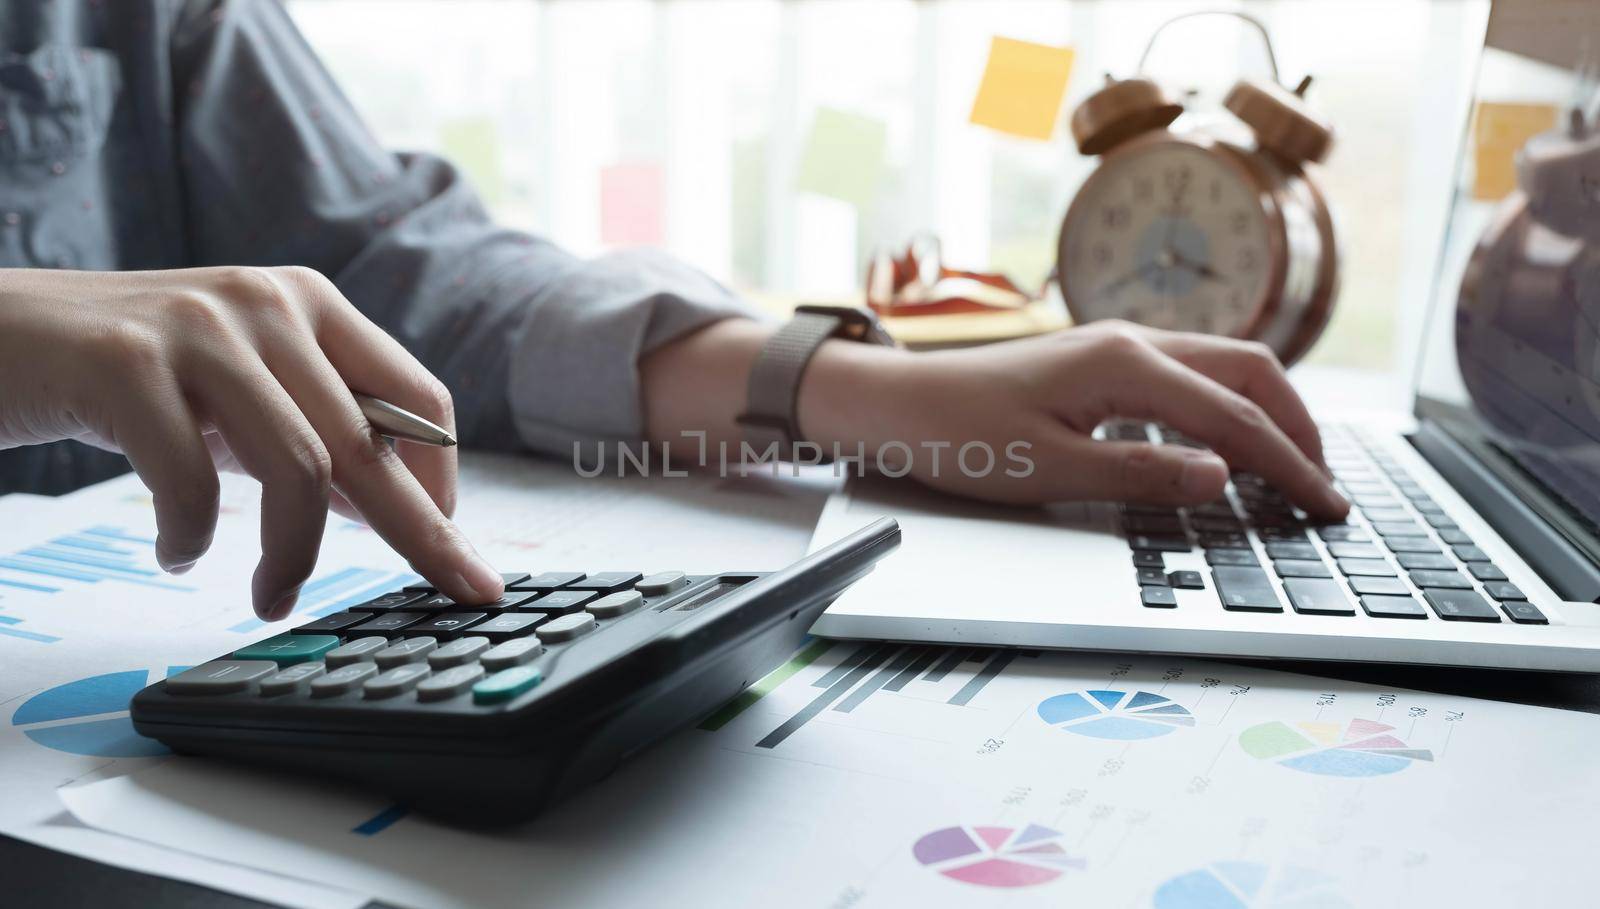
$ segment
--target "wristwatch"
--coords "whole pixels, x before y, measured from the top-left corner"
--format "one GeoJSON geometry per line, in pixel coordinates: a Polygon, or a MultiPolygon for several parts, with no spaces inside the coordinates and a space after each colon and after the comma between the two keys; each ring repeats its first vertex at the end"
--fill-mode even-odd
{"type": "Polygon", "coordinates": [[[749,374],[746,409],[736,420],[743,427],[745,441],[760,452],[777,442],[785,452],[803,438],[797,420],[798,393],[802,377],[816,351],[824,341],[835,338],[886,346],[899,346],[869,309],[842,306],[802,305],[796,308],[793,318],[769,339],[759,354],[749,374]]]}

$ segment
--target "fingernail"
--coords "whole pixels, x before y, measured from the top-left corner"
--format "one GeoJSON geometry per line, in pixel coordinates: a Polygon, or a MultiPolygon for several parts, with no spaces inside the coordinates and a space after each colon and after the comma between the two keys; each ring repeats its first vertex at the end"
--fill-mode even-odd
{"type": "Polygon", "coordinates": [[[280,621],[288,616],[293,609],[298,599],[299,589],[297,588],[276,601],[267,611],[266,620],[270,622],[280,621]]]}
{"type": "Polygon", "coordinates": [[[468,561],[461,573],[462,579],[472,590],[485,599],[492,599],[501,595],[504,588],[502,579],[498,571],[474,554],[468,561]]]}
{"type": "Polygon", "coordinates": [[[177,575],[184,573],[191,569],[198,560],[198,556],[173,555],[158,536],[156,547],[156,557],[159,567],[164,571],[170,574],[177,575]]]}
{"type": "Polygon", "coordinates": [[[188,573],[194,566],[197,562],[191,561],[164,566],[164,570],[168,573],[176,576],[188,573]]]}
{"type": "Polygon", "coordinates": [[[1227,479],[1228,468],[1222,460],[1214,455],[1206,452],[1192,451],[1185,454],[1179,478],[1179,487],[1184,495],[1194,497],[1209,495],[1221,490],[1227,479]]]}

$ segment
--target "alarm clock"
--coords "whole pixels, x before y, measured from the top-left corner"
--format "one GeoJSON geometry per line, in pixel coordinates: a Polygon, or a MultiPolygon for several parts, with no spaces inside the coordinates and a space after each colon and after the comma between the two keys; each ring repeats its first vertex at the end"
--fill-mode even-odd
{"type": "Polygon", "coordinates": [[[1287,365],[1309,350],[1329,320],[1337,287],[1338,253],[1330,207],[1309,169],[1332,148],[1333,128],[1303,102],[1309,77],[1293,92],[1266,81],[1240,80],[1223,101],[1233,120],[1213,119],[1173,129],[1185,109],[1148,78],[1109,81],[1076,109],[1070,126],[1081,153],[1102,159],[1074,196],[1060,229],[1056,275],[1067,309],[1077,323],[1113,318],[1169,329],[1210,333],[1265,342],[1287,365]]]}

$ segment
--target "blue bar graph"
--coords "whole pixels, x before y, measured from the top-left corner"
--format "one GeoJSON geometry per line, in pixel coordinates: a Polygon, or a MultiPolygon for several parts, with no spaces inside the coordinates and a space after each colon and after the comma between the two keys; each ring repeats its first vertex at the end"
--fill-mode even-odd
{"type": "Polygon", "coordinates": [[[169,580],[154,562],[154,540],[115,527],[98,525],[58,537],[15,553],[0,554],[0,587],[49,594],[60,593],[73,587],[62,582],[97,584],[104,582],[124,583],[190,593],[196,588],[169,580]]]}
{"type": "MultiPolygon", "coordinates": [[[[302,617],[318,618],[338,612],[382,594],[416,582],[421,579],[417,575],[405,572],[397,573],[365,568],[346,568],[308,583],[302,590],[296,615],[302,617]]],[[[257,619],[249,619],[234,626],[229,630],[243,634],[253,633],[266,625],[257,619]]]]}

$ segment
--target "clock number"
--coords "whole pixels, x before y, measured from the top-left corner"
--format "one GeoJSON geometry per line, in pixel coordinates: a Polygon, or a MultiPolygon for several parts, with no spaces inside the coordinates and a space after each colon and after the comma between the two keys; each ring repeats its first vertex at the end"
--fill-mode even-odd
{"type": "Polygon", "coordinates": [[[1248,273],[1254,271],[1258,264],[1258,262],[1255,252],[1249,249],[1243,249],[1239,251],[1237,258],[1237,266],[1240,271],[1248,273]]]}
{"type": "Polygon", "coordinates": [[[1189,166],[1184,165],[1166,170],[1163,177],[1167,189],[1176,195],[1180,195],[1187,186],[1191,177],[1191,170],[1189,166]]]}
{"type": "Polygon", "coordinates": [[[1127,227],[1131,220],[1131,214],[1129,208],[1125,205],[1113,205],[1102,210],[1102,222],[1104,229],[1117,230],[1127,227]]]}
{"type": "Polygon", "coordinates": [[[1243,211],[1237,211],[1232,214],[1229,219],[1229,225],[1231,232],[1235,235],[1244,235],[1248,229],[1250,221],[1249,213],[1243,211]]]}
{"type": "Polygon", "coordinates": [[[1092,263],[1098,268],[1104,268],[1112,263],[1113,255],[1112,249],[1108,244],[1102,243],[1096,243],[1091,250],[1092,263]]]}
{"type": "Polygon", "coordinates": [[[1220,179],[1213,179],[1209,185],[1209,200],[1212,205],[1220,204],[1222,195],[1222,184],[1220,179]]]}
{"type": "Polygon", "coordinates": [[[1148,201],[1153,197],[1154,191],[1153,181],[1147,177],[1134,178],[1133,185],[1133,196],[1136,201],[1148,201]]]}

